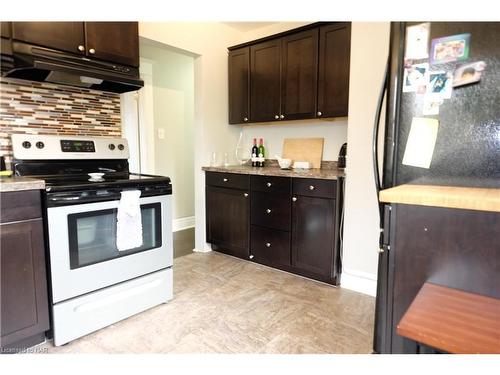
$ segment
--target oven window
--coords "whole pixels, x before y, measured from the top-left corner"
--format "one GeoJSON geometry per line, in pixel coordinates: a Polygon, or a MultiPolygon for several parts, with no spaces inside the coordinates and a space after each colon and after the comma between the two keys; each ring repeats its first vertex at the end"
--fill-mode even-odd
{"type": "Polygon", "coordinates": [[[69,244],[70,260],[70,268],[74,269],[105,261],[156,248],[161,247],[162,242],[161,233],[161,203],[155,203],[151,204],[141,205],[141,211],[143,231],[143,246],[124,251],[118,251],[116,244],[116,235],[117,209],[112,209],[73,214],[68,215],[69,244]]]}

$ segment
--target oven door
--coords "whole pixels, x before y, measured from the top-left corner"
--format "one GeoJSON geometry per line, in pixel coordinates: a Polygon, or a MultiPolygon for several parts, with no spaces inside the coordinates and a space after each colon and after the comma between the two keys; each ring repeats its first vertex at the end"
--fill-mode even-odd
{"type": "Polygon", "coordinates": [[[125,251],[119,251],[116,246],[116,227],[118,200],[47,208],[47,212],[51,278],[53,303],[56,303],[172,266],[173,260],[172,237],[171,194],[151,197],[140,198],[143,232],[143,246],[125,251]]]}

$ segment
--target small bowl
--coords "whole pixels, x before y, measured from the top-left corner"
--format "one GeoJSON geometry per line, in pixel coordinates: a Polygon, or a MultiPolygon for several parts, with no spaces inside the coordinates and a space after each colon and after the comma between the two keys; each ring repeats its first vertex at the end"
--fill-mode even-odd
{"type": "Polygon", "coordinates": [[[279,158],[278,162],[281,169],[289,169],[292,163],[292,160],[290,159],[282,159],[284,158],[280,159],[279,158]]]}
{"type": "Polygon", "coordinates": [[[91,180],[101,180],[104,175],[104,173],[88,173],[88,176],[89,174],[91,180]]]}

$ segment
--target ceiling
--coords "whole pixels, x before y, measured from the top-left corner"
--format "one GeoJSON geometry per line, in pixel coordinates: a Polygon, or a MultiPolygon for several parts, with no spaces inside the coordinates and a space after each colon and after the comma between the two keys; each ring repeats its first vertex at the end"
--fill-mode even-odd
{"type": "Polygon", "coordinates": [[[246,32],[274,24],[277,22],[224,22],[222,23],[237,30],[241,32],[246,32]]]}

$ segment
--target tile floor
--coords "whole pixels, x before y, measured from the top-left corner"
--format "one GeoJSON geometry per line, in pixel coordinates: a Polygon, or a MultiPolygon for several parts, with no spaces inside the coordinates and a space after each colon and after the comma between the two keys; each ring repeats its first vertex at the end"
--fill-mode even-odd
{"type": "Polygon", "coordinates": [[[174,259],[174,299],[166,304],[156,307],[60,347],[55,347],[50,343],[44,344],[50,353],[371,353],[375,298],[330,286],[246,261],[212,252],[208,253],[194,253],[174,259]]]}

